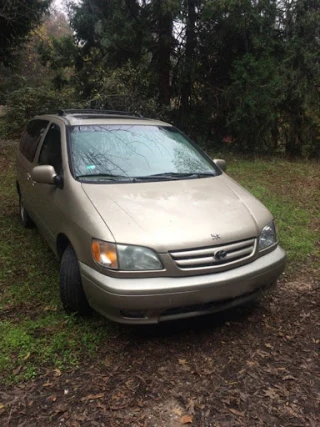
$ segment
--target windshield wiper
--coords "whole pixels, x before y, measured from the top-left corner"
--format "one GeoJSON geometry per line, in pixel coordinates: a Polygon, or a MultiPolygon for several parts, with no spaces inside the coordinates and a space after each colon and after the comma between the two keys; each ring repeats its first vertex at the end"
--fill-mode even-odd
{"type": "Polygon", "coordinates": [[[79,178],[104,178],[105,180],[127,182],[132,182],[133,180],[134,179],[127,176],[110,174],[98,173],[96,174],[90,174],[80,175],[76,176],[77,180],[79,178]]]}
{"type": "Polygon", "coordinates": [[[135,180],[168,180],[172,179],[176,180],[183,179],[191,179],[205,177],[215,176],[214,174],[209,172],[191,173],[184,173],[170,172],[166,172],[168,173],[163,173],[148,175],[144,176],[134,177],[135,180]]]}
{"type": "Polygon", "coordinates": [[[201,173],[186,173],[168,172],[166,173],[162,173],[142,176],[128,177],[128,176],[108,174],[101,173],[80,175],[76,176],[76,178],[102,178],[107,181],[126,182],[152,181],[163,180],[195,179],[196,178],[215,176],[213,173],[209,173],[205,172],[201,173]]]}

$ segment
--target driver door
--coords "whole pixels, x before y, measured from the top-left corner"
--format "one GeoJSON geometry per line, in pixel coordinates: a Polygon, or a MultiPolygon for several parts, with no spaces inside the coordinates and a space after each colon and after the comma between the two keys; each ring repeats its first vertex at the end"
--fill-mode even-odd
{"type": "MultiPolygon", "coordinates": [[[[37,223],[40,230],[44,237],[52,248],[55,249],[56,241],[56,231],[58,228],[57,224],[59,224],[62,220],[62,211],[61,207],[63,203],[64,192],[63,188],[59,188],[54,185],[38,183],[33,183],[33,204],[35,208],[35,214],[37,217],[37,223]]],[[[40,150],[37,165],[50,165],[54,167],[57,175],[63,176],[63,166],[61,144],[61,137],[62,131],[59,125],[55,123],[51,123],[40,150]]]]}

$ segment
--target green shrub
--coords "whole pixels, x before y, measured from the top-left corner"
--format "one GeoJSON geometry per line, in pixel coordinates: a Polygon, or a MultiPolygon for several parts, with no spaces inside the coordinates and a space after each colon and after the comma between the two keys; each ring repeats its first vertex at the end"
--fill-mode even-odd
{"type": "Polygon", "coordinates": [[[74,93],[72,89],[65,89],[59,92],[45,87],[36,88],[32,87],[24,87],[10,93],[7,99],[5,113],[0,119],[0,132],[2,137],[8,138],[12,138],[20,136],[28,121],[34,116],[38,114],[51,113],[61,108],[80,106],[74,99],[74,93]]]}

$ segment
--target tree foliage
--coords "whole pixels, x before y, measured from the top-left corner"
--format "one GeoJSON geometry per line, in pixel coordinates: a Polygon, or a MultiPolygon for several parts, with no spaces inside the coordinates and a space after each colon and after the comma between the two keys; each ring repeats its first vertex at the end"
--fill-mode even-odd
{"type": "Polygon", "coordinates": [[[15,48],[19,47],[25,40],[33,28],[35,28],[39,23],[44,14],[47,10],[52,0],[0,0],[0,63],[2,62],[7,65],[11,63],[13,53],[15,48]]]}
{"type": "Polygon", "coordinates": [[[69,106],[73,98],[73,94],[71,89],[62,91],[56,91],[45,86],[43,87],[32,87],[26,86],[11,92],[7,99],[5,116],[0,119],[0,128],[1,132],[4,136],[19,137],[29,120],[35,115],[48,113],[59,110],[62,105],[68,104],[69,106]]]}
{"type": "Polygon", "coordinates": [[[62,38],[51,38],[49,43],[42,43],[40,50],[43,64],[52,71],[54,87],[58,90],[72,87],[81,101],[104,107],[116,107],[116,97],[128,107],[173,121],[194,137],[222,147],[226,143],[246,151],[278,151],[293,155],[307,156],[319,154],[320,116],[320,0],[82,0],[70,5],[70,22],[74,33],[62,38]]]}
{"type": "Polygon", "coordinates": [[[30,32],[27,40],[14,53],[14,63],[10,67],[0,64],[0,104],[5,104],[5,115],[0,118],[0,135],[6,137],[18,136],[29,119],[36,114],[57,110],[67,104],[77,106],[74,87],[70,83],[73,71],[72,65],[66,57],[65,45],[71,42],[72,50],[76,48],[72,38],[70,39],[72,32],[65,15],[54,11],[50,16],[44,16],[41,24],[30,32]],[[60,65],[55,68],[48,65],[44,61],[40,61],[39,46],[44,50],[55,51],[57,56],[59,52],[63,51],[63,69],[60,65]],[[61,45],[63,46],[60,50],[56,47],[61,45]]]}

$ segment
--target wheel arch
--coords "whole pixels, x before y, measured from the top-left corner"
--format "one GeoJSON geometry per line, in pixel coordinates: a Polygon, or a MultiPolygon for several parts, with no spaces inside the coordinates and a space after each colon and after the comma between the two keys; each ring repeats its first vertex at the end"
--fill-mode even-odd
{"type": "Polygon", "coordinates": [[[64,233],[61,233],[57,236],[56,249],[59,260],[61,260],[63,254],[65,250],[69,244],[72,246],[70,240],[64,233]]]}
{"type": "Polygon", "coordinates": [[[18,194],[19,197],[21,197],[21,192],[19,183],[16,179],[16,190],[18,194]]]}

